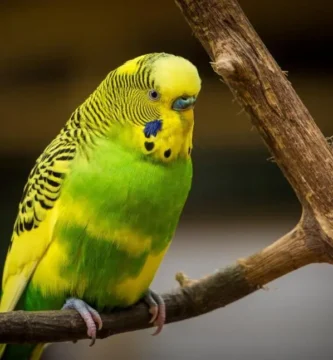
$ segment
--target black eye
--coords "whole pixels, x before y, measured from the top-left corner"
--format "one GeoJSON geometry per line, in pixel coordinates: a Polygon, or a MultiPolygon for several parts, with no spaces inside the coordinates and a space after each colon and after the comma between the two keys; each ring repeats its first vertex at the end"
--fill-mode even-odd
{"type": "Polygon", "coordinates": [[[150,90],[148,94],[150,99],[154,101],[158,100],[160,96],[158,92],[155,90],[150,90]]]}

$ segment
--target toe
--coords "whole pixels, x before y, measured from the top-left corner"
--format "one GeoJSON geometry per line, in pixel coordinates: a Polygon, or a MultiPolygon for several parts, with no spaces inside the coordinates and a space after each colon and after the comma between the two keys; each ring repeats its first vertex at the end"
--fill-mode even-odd
{"type": "Polygon", "coordinates": [[[98,330],[101,330],[103,326],[103,324],[100,314],[93,308],[88,305],[88,309],[94,321],[98,326],[98,330]]]}
{"type": "Polygon", "coordinates": [[[159,308],[158,305],[152,305],[149,309],[150,314],[152,314],[151,321],[150,319],[149,323],[155,323],[156,319],[157,320],[159,312],[159,308]]]}
{"type": "Polygon", "coordinates": [[[156,328],[155,332],[151,335],[155,336],[159,334],[162,330],[164,326],[166,317],[166,312],[164,304],[159,305],[159,306],[158,316],[154,324],[156,327],[156,328]]]}
{"type": "Polygon", "coordinates": [[[153,315],[149,323],[153,323],[157,327],[155,331],[152,335],[157,335],[162,331],[165,321],[166,317],[166,313],[165,304],[163,299],[160,295],[149,289],[144,299],[144,301],[148,304],[149,308],[149,312],[153,315]]]}
{"type": "Polygon", "coordinates": [[[103,324],[100,316],[98,312],[90,306],[83,301],[75,298],[71,298],[67,300],[62,309],[75,309],[80,315],[84,321],[86,325],[87,329],[87,334],[91,339],[90,346],[93,346],[96,340],[97,330],[96,323],[98,326],[99,331],[103,324]]]}

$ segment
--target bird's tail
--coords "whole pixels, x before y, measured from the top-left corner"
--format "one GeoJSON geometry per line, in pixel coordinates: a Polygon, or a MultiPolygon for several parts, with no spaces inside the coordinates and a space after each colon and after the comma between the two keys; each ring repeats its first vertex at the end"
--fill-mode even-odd
{"type": "Polygon", "coordinates": [[[39,360],[41,357],[44,350],[46,346],[46,344],[29,345],[15,345],[9,344],[4,348],[3,355],[2,354],[1,360],[39,360]]]}
{"type": "MultiPolygon", "coordinates": [[[[40,360],[43,352],[48,344],[21,344],[0,344],[0,360],[40,360]]],[[[1,303],[3,292],[0,287],[0,306],[1,303]]],[[[20,308],[19,306],[15,309],[20,308]]]]}

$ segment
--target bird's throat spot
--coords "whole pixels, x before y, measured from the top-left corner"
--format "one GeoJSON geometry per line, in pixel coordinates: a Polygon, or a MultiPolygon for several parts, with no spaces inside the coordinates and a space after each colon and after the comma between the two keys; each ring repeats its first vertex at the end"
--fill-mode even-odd
{"type": "Polygon", "coordinates": [[[153,150],[155,145],[154,142],[150,142],[146,141],[144,144],[145,147],[147,151],[151,151],[153,150]]]}
{"type": "Polygon", "coordinates": [[[169,149],[164,152],[164,156],[165,158],[169,158],[171,155],[171,149],[169,149]]]}

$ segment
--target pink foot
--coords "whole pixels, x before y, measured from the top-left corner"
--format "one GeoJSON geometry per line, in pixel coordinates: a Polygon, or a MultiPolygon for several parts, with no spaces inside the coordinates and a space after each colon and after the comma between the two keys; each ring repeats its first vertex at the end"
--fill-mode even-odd
{"type": "Polygon", "coordinates": [[[88,336],[92,339],[90,345],[93,346],[96,340],[96,336],[97,330],[96,323],[98,326],[98,330],[101,330],[103,325],[101,318],[98,312],[90,306],[83,301],[79,299],[75,298],[70,298],[66,300],[66,301],[62,309],[73,309],[77,311],[85,322],[87,327],[87,332],[88,336]]]}
{"type": "Polygon", "coordinates": [[[144,296],[144,301],[146,302],[149,307],[149,311],[152,315],[152,317],[150,321],[150,323],[154,323],[154,324],[157,328],[155,332],[152,335],[154,336],[159,334],[162,330],[165,323],[166,315],[166,310],[164,301],[162,297],[153,291],[152,290],[148,290],[148,291],[145,297],[144,296]]]}

